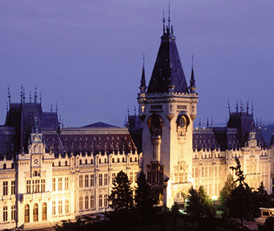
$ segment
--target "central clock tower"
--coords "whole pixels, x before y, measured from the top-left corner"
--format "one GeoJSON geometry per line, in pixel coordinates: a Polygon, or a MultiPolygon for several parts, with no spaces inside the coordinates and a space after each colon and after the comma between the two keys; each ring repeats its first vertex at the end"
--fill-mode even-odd
{"type": "Polygon", "coordinates": [[[186,195],[193,182],[192,173],[192,140],[193,122],[197,115],[197,108],[198,96],[196,90],[193,66],[191,73],[190,86],[188,87],[184,73],[175,41],[176,38],[173,33],[173,28],[169,24],[166,28],[164,24],[163,34],[161,38],[161,43],[150,81],[148,87],[146,86],[144,66],[143,68],[140,89],[138,96],[139,110],[139,116],[143,123],[142,139],[143,163],[143,170],[146,172],[148,181],[154,189],[159,194],[159,203],[163,203],[170,208],[175,202],[179,203],[183,203],[186,195]]]}

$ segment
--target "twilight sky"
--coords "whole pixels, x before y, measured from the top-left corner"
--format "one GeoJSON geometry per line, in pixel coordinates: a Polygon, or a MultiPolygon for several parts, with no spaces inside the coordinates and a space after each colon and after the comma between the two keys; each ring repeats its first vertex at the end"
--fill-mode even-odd
{"type": "MultiPolygon", "coordinates": [[[[13,102],[20,102],[20,85],[24,85],[26,92],[26,101],[29,101],[29,91],[33,93],[35,86],[42,92],[43,110],[50,111],[51,104],[58,104],[58,114],[61,114],[65,126],[81,126],[100,121],[122,126],[129,106],[131,115],[138,103],[136,99],[140,82],[143,54],[145,54],[146,79],[148,84],[159,47],[162,33],[162,11],[168,9],[168,0],[83,0],[79,1],[63,0],[25,0],[21,1],[9,0],[0,0],[0,125],[5,121],[7,94],[7,85],[9,85],[13,102]]],[[[174,27],[177,44],[186,78],[189,84],[191,68],[191,56],[194,55],[194,63],[197,91],[199,95],[197,125],[200,117],[204,126],[207,118],[213,117],[214,124],[224,124],[228,115],[227,103],[229,99],[233,111],[237,100],[242,101],[245,108],[247,101],[254,104],[254,117],[261,119],[264,124],[274,120],[274,0],[171,0],[171,23],[174,27]]]]}

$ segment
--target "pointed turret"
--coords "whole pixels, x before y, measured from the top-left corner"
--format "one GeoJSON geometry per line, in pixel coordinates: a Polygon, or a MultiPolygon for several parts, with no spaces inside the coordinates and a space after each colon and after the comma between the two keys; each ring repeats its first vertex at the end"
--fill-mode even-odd
{"type": "Polygon", "coordinates": [[[270,142],[270,148],[271,146],[274,147],[274,138],[273,134],[272,134],[270,142]]]}
{"type": "Polygon", "coordinates": [[[140,93],[145,93],[146,87],[145,72],[145,70],[144,63],[145,59],[143,55],[143,61],[142,74],[140,84],[139,90],[140,88],[140,93]]]}
{"type": "MultiPolygon", "coordinates": [[[[190,87],[189,88],[191,93],[195,93],[196,91],[195,79],[194,75],[194,71],[193,64],[192,65],[191,78],[190,83],[190,87]]],[[[193,62],[193,59],[192,60],[193,62]]]]}
{"type": "Polygon", "coordinates": [[[167,92],[172,91],[178,93],[189,93],[188,87],[180,59],[176,44],[175,42],[176,38],[173,33],[173,28],[170,24],[170,18],[168,25],[164,30],[164,32],[161,38],[161,44],[158,53],[148,88],[146,93],[167,92]]]}

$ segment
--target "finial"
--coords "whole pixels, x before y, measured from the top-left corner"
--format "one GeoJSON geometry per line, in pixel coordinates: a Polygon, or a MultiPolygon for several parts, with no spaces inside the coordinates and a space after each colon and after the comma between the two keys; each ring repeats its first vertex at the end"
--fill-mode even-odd
{"type": "Polygon", "coordinates": [[[34,117],[35,125],[35,132],[37,135],[38,131],[38,125],[37,116],[34,117]]]}
{"type": "Polygon", "coordinates": [[[6,110],[8,113],[8,101],[6,104],[6,110]]]}
{"type": "Polygon", "coordinates": [[[252,102],[252,109],[251,107],[252,112],[252,116],[254,113],[254,107],[252,102]]]}
{"type": "Polygon", "coordinates": [[[208,129],[209,126],[209,119],[207,117],[207,122],[206,125],[208,129]]]}
{"type": "Polygon", "coordinates": [[[199,128],[201,128],[201,118],[199,118],[199,128]]]}
{"type": "Polygon", "coordinates": [[[23,85],[21,83],[21,91],[20,95],[21,101],[21,105],[23,102],[23,85]]]}
{"type": "Polygon", "coordinates": [[[247,103],[246,110],[248,116],[249,110],[249,101],[247,101],[247,103]]]}
{"type": "Polygon", "coordinates": [[[134,114],[136,117],[136,106],[134,106],[134,114]]]}
{"type": "Polygon", "coordinates": [[[42,93],[40,91],[40,104],[42,104],[42,93]]]}
{"type": "Polygon", "coordinates": [[[129,115],[129,105],[127,109],[128,117],[129,115]]]}
{"type": "Polygon", "coordinates": [[[145,55],[143,55],[143,65],[141,78],[140,85],[139,90],[140,88],[140,93],[145,93],[146,87],[145,72],[145,55]]]}
{"type": "Polygon", "coordinates": [[[213,127],[213,117],[211,117],[211,127],[213,127]]]}
{"type": "Polygon", "coordinates": [[[30,104],[31,102],[31,90],[30,93],[29,98],[30,104]]]}
{"type": "Polygon", "coordinates": [[[145,68],[145,55],[143,53],[143,68],[145,68]]]}
{"type": "Polygon", "coordinates": [[[240,102],[240,113],[244,112],[243,111],[243,108],[242,99],[240,102]]]}
{"type": "Polygon", "coordinates": [[[192,68],[193,70],[194,62],[194,55],[192,55],[192,68]]]}
{"type": "Polygon", "coordinates": [[[11,97],[9,85],[7,86],[8,90],[8,102],[10,105],[11,101],[11,97]]]}
{"type": "Polygon", "coordinates": [[[165,33],[165,16],[164,7],[163,10],[163,33],[165,33]]]}
{"type": "Polygon", "coordinates": [[[56,114],[58,111],[58,104],[56,102],[56,114]]]}
{"type": "Polygon", "coordinates": [[[37,101],[37,86],[35,85],[34,98],[34,102],[36,105],[37,101]]]}
{"type": "Polygon", "coordinates": [[[236,101],[236,113],[238,113],[238,108],[239,110],[238,105],[238,101],[236,101]]]}
{"type": "Polygon", "coordinates": [[[53,110],[53,106],[51,102],[51,107],[50,111],[52,112],[53,110]]]}
{"type": "Polygon", "coordinates": [[[170,20],[171,22],[170,17],[170,0],[169,0],[169,4],[168,17],[168,27],[170,30],[170,20]]]}
{"type": "Polygon", "coordinates": [[[229,115],[230,113],[230,103],[228,99],[228,105],[229,115]]]}
{"type": "Polygon", "coordinates": [[[25,103],[25,97],[26,99],[25,94],[25,88],[23,86],[23,103],[25,103]]]}

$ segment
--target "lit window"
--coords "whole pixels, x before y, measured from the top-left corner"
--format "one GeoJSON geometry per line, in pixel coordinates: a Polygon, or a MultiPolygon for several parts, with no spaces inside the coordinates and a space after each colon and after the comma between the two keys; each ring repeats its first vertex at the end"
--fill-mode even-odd
{"type": "Polygon", "coordinates": [[[3,181],[3,195],[8,195],[8,181],[3,181]]]}
{"type": "Polygon", "coordinates": [[[58,214],[62,214],[63,213],[62,208],[62,202],[61,199],[58,203],[58,214]]]}
{"type": "Polygon", "coordinates": [[[90,198],[90,203],[91,209],[95,209],[95,201],[94,196],[93,194],[90,198]]]}
{"type": "Polygon", "coordinates": [[[62,178],[58,178],[58,191],[62,191],[62,178]]]}
{"type": "Polygon", "coordinates": [[[89,187],[89,175],[85,175],[85,187],[89,187]]]}
{"type": "Polygon", "coordinates": [[[15,220],[15,205],[12,205],[11,208],[11,220],[15,220]]]}
{"type": "Polygon", "coordinates": [[[25,211],[24,218],[24,223],[29,223],[30,222],[29,217],[30,219],[30,214],[29,205],[27,205],[29,204],[25,205],[24,213],[25,211]]]}
{"type": "Polygon", "coordinates": [[[103,184],[103,174],[99,174],[99,186],[102,186],[103,184]]]}
{"type": "Polygon", "coordinates": [[[79,210],[83,210],[83,198],[81,195],[79,198],[79,210]]]}
{"type": "Polygon", "coordinates": [[[108,174],[104,174],[104,185],[108,185],[108,174]]]}
{"type": "Polygon", "coordinates": [[[15,193],[15,181],[11,181],[11,195],[14,195],[15,193]]]}
{"type": "Polygon", "coordinates": [[[8,219],[8,210],[7,206],[4,206],[3,209],[3,220],[5,223],[8,219]]]}
{"type": "Polygon", "coordinates": [[[56,215],[56,202],[54,201],[52,201],[52,215],[56,215]]]}
{"type": "Polygon", "coordinates": [[[52,181],[52,191],[56,191],[56,178],[53,178],[52,181]]]}
{"type": "Polygon", "coordinates": [[[91,187],[95,186],[95,181],[94,174],[91,174],[90,177],[90,185],[91,187]]]}
{"type": "Polygon", "coordinates": [[[65,190],[69,190],[69,178],[67,177],[65,177],[65,190]]]}
{"type": "Polygon", "coordinates": [[[42,205],[42,220],[44,220],[42,221],[47,220],[47,205],[45,201],[42,205]]]}
{"type": "Polygon", "coordinates": [[[89,197],[87,196],[85,196],[85,208],[87,211],[89,202],[89,197]]]}
{"type": "Polygon", "coordinates": [[[45,192],[45,179],[41,179],[41,192],[45,192]]]}
{"type": "Polygon", "coordinates": [[[38,221],[38,205],[36,202],[33,207],[33,221],[36,222],[38,221]]]}
{"type": "Polygon", "coordinates": [[[102,208],[103,207],[103,203],[102,196],[100,193],[99,198],[99,208],[102,208]]]}
{"type": "Polygon", "coordinates": [[[83,175],[79,175],[79,187],[82,188],[83,186],[83,175]]]}
{"type": "Polygon", "coordinates": [[[69,200],[66,200],[65,203],[65,213],[68,214],[69,212],[69,200]]]}
{"type": "Polygon", "coordinates": [[[104,196],[104,207],[108,207],[108,195],[106,193],[104,196]]]}

